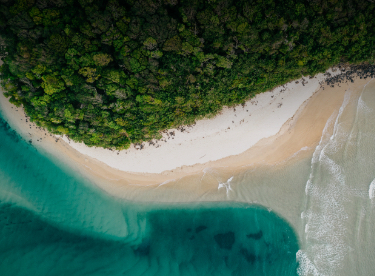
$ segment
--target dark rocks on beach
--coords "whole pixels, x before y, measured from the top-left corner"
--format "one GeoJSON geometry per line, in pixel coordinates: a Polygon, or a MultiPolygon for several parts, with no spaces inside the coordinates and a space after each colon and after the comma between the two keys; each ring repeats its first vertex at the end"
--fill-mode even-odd
{"type": "Polygon", "coordinates": [[[214,236],[214,239],[218,245],[221,249],[231,250],[233,245],[235,241],[235,237],[234,232],[230,231],[222,234],[218,234],[214,236]]]}
{"type": "Polygon", "coordinates": [[[176,129],[179,130],[181,132],[183,132],[187,129],[183,126],[181,126],[176,129]]]}
{"type": "Polygon", "coordinates": [[[360,79],[375,78],[375,65],[365,64],[356,65],[352,65],[348,66],[348,65],[339,64],[337,67],[341,70],[341,73],[335,76],[333,76],[329,73],[328,72],[324,74],[324,75],[328,77],[325,81],[324,80],[325,84],[333,88],[335,84],[343,83],[347,83],[349,80],[352,84],[354,81],[354,77],[359,77],[360,79]]]}
{"type": "Polygon", "coordinates": [[[134,146],[136,150],[142,150],[144,147],[144,145],[142,144],[136,143],[134,146]]]}

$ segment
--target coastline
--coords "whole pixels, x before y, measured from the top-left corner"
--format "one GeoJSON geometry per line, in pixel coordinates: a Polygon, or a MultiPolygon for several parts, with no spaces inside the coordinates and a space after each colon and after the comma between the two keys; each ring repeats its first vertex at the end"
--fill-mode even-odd
{"type": "MultiPolygon", "coordinates": [[[[282,126],[290,120],[305,103],[320,87],[321,83],[325,78],[324,74],[319,74],[313,78],[305,77],[276,88],[272,91],[264,92],[249,100],[243,105],[239,105],[233,108],[224,107],[220,114],[210,119],[204,119],[197,121],[195,125],[178,129],[171,129],[164,133],[160,140],[154,140],[137,145],[133,145],[127,150],[118,151],[86,146],[82,143],[77,143],[64,136],[60,137],[73,148],[81,153],[106,164],[111,167],[122,171],[134,173],[164,173],[188,166],[193,166],[219,160],[231,156],[243,153],[261,140],[275,135],[280,132],[282,126]]],[[[333,73],[330,69],[330,75],[340,74],[340,70],[333,73]]]]}
{"type": "MultiPolygon", "coordinates": [[[[339,87],[330,87],[326,85],[319,89],[320,83],[324,78],[322,73],[320,77],[309,79],[309,83],[317,85],[317,89],[309,87],[311,96],[307,93],[303,94],[306,99],[297,107],[296,111],[285,114],[280,128],[272,127],[273,134],[265,137],[265,132],[260,132],[264,137],[260,136],[245,145],[252,144],[241,153],[236,153],[240,147],[235,149],[232,153],[217,160],[190,165],[183,165],[177,168],[159,173],[126,172],[110,166],[98,160],[75,149],[69,141],[49,135],[42,129],[36,127],[33,123],[27,122],[22,108],[13,107],[1,93],[0,104],[5,117],[14,128],[26,139],[32,139],[32,143],[38,148],[44,150],[59,159],[92,177],[99,187],[113,195],[118,195],[118,190],[130,185],[135,187],[161,185],[172,181],[189,177],[201,177],[206,169],[217,168],[231,175],[237,171],[241,171],[250,166],[276,164],[284,161],[296,154],[302,155],[311,152],[320,139],[323,129],[328,119],[332,114],[337,113],[342,103],[347,88],[351,86],[360,87],[369,81],[355,78],[354,83],[346,83],[339,87]]],[[[248,102],[256,100],[261,96],[265,99],[271,99],[271,103],[267,102],[271,108],[265,110],[272,115],[276,109],[282,111],[284,110],[275,106],[278,102],[272,95],[279,95],[284,101],[283,105],[288,106],[287,99],[284,92],[273,92],[266,92],[248,102]]],[[[246,107],[239,106],[237,113],[227,109],[217,116],[216,120],[230,120],[246,111],[246,107]]],[[[211,145],[217,152],[224,148],[234,149],[224,144],[212,143],[207,136],[201,140],[206,139],[205,147],[211,145]]],[[[232,133],[230,135],[234,136],[243,134],[243,130],[235,132],[235,128],[231,129],[232,133]]],[[[158,159],[168,160],[171,156],[161,154],[158,159]]],[[[140,155],[148,151],[133,149],[140,155]]],[[[301,87],[295,86],[297,93],[303,89],[302,84],[301,87]]],[[[210,121],[205,119],[201,124],[205,124],[210,121]]],[[[241,139],[232,142],[240,144],[241,139]]],[[[297,85],[295,81],[287,85],[297,85]]],[[[107,151],[117,156],[117,152],[107,151]]],[[[178,155],[179,159],[184,160],[182,155],[178,155]]],[[[281,86],[279,91],[287,90],[281,86]]],[[[200,140],[193,140],[198,144],[200,140]]],[[[177,154],[172,150],[170,154],[177,154]]],[[[269,120],[276,118],[272,116],[269,120]]],[[[332,74],[339,74],[337,71],[332,74]]],[[[192,133],[186,133],[185,136],[192,133]]],[[[256,107],[260,106],[252,104],[256,107]]]]}
{"type": "MultiPolygon", "coordinates": [[[[49,206],[63,206],[55,212],[58,221],[84,223],[84,229],[93,227],[81,213],[91,214],[103,233],[116,233],[106,229],[127,232],[126,222],[138,217],[142,222],[144,206],[163,212],[177,208],[200,208],[207,203],[217,201],[229,205],[243,202],[252,206],[265,206],[269,211],[280,215],[294,230],[300,246],[297,256],[301,269],[307,271],[312,268],[324,272],[328,261],[322,263],[315,260],[315,256],[321,256],[327,252],[336,262],[333,268],[340,275],[345,275],[341,271],[350,271],[349,275],[353,274],[348,261],[363,248],[367,250],[357,258],[362,259],[371,253],[372,244],[368,244],[368,229],[373,229],[371,214],[372,205],[369,201],[369,189],[374,181],[371,158],[374,152],[373,141],[373,124],[364,122],[374,117],[374,80],[362,80],[357,77],[353,83],[340,84],[332,89],[326,86],[313,95],[283,127],[277,135],[262,140],[249,150],[247,156],[231,156],[231,162],[222,167],[214,167],[212,162],[201,173],[184,177],[180,180],[148,186],[139,186],[133,183],[126,185],[126,174],[118,177],[123,177],[121,181],[103,181],[104,177],[113,177],[110,171],[102,170],[107,174],[101,174],[96,170],[106,166],[100,163],[95,167],[90,160],[82,162],[83,155],[79,153],[74,158],[74,152],[69,145],[62,141],[55,142],[54,137],[47,135],[40,129],[31,130],[30,135],[41,134],[45,136],[40,143],[40,136],[32,136],[33,143],[38,150],[50,146],[57,157],[67,159],[70,166],[94,177],[97,181],[90,183],[84,180],[78,186],[51,172],[48,182],[38,177],[38,185],[13,186],[25,195],[26,203],[29,196],[28,189],[35,192],[36,197],[50,197],[49,190],[60,197],[53,197],[47,201],[49,205],[42,204],[42,214],[50,215],[52,210],[49,206]],[[99,201],[92,200],[91,192],[96,186],[90,184],[97,184],[104,192],[99,194],[99,198],[107,198],[106,194],[112,195],[108,202],[132,204],[140,207],[133,217],[134,208],[108,208],[99,201]],[[358,218],[363,217],[364,211],[366,216],[358,234],[352,235],[351,229],[358,226],[358,218]],[[346,247],[355,248],[356,252],[348,256],[346,247]],[[342,177],[341,172],[352,167],[353,171],[342,177]],[[332,159],[336,167],[326,163],[327,157],[332,159]],[[321,167],[328,172],[328,179],[320,172],[321,167]],[[358,142],[367,137],[367,142],[360,147],[358,142]],[[371,89],[369,94],[364,92],[366,83],[371,89]],[[342,213],[348,209],[348,216],[343,219],[342,213]],[[78,218],[72,220],[69,216],[72,212],[78,218]],[[362,157],[365,151],[367,155],[363,158],[350,158],[354,156],[362,157]],[[321,241],[325,242],[322,246],[314,246],[321,241]],[[331,146],[331,151],[325,150],[327,145],[331,146]],[[309,188],[310,183],[314,185],[315,189],[309,188]],[[95,208],[101,212],[94,212],[91,207],[95,208]],[[339,183],[345,176],[345,183],[339,183]],[[81,184],[87,188],[81,191],[81,184]],[[358,236],[365,237],[359,241],[358,236]],[[336,146],[342,149],[337,151],[336,146]]],[[[8,103],[4,118],[14,115],[9,122],[18,132],[21,127],[23,133],[31,128],[26,128],[22,110],[13,108],[8,103]]],[[[37,162],[32,171],[23,171],[24,163],[16,166],[15,174],[19,171],[32,178],[43,165],[37,162]]],[[[369,260],[365,274],[373,268],[369,260]]],[[[147,178],[152,178],[158,174],[149,174],[147,178]]],[[[18,163],[13,158],[11,164],[18,163]]],[[[170,173],[170,177],[178,175],[170,173]]],[[[134,226],[142,227],[141,223],[134,226]]]]}

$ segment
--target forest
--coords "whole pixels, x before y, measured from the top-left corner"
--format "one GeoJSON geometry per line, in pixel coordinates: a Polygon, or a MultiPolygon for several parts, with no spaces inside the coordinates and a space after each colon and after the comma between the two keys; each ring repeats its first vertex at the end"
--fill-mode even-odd
{"type": "Polygon", "coordinates": [[[31,121],[55,134],[64,134],[74,141],[81,141],[87,145],[115,149],[126,149],[132,144],[160,138],[163,130],[192,124],[199,119],[217,114],[223,107],[241,104],[255,95],[303,76],[312,76],[338,64],[374,63],[375,51],[375,1],[352,0],[104,0],[0,0],[0,36],[7,50],[0,71],[1,84],[10,102],[18,106],[23,106],[31,121]]]}

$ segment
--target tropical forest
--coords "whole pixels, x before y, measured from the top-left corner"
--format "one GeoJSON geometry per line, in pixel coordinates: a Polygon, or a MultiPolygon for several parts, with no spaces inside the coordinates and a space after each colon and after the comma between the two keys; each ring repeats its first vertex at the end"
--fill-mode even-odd
{"type": "Polygon", "coordinates": [[[232,107],[245,102],[259,93],[270,90],[302,76],[313,76],[339,64],[373,64],[375,55],[375,1],[352,0],[100,0],[0,0],[0,41],[6,48],[0,72],[1,84],[9,101],[17,106],[22,106],[30,120],[54,134],[67,135],[71,140],[83,142],[87,145],[115,149],[126,149],[133,144],[160,138],[163,130],[194,124],[197,120],[218,114],[224,106],[232,107]]]}

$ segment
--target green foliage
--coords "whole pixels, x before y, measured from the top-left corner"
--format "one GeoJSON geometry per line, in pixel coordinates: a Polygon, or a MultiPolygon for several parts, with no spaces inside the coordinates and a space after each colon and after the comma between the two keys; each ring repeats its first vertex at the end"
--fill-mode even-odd
{"type": "Polygon", "coordinates": [[[230,69],[233,63],[234,62],[232,62],[228,59],[222,56],[218,56],[217,59],[216,67],[217,66],[223,68],[225,68],[230,69]]]}
{"type": "Polygon", "coordinates": [[[82,141],[88,145],[115,148],[127,148],[130,144],[160,137],[160,131],[183,124],[191,124],[198,118],[217,114],[224,105],[232,106],[303,75],[315,75],[340,62],[350,63],[375,62],[375,32],[374,23],[375,5],[372,1],[324,0],[309,1],[304,0],[268,1],[243,0],[187,1],[166,0],[162,1],[140,0],[75,0],[59,1],[13,0],[3,1],[0,25],[0,35],[8,45],[9,53],[1,68],[1,83],[10,101],[18,106],[23,105],[31,120],[55,133],[66,134],[73,140],[82,141]]]}
{"type": "Polygon", "coordinates": [[[102,67],[106,66],[112,61],[112,57],[108,54],[104,53],[99,53],[94,55],[93,54],[92,60],[93,58],[94,63],[96,66],[100,66],[102,67]]]}
{"type": "Polygon", "coordinates": [[[63,35],[57,34],[52,34],[49,39],[48,42],[48,46],[53,52],[58,53],[65,53],[69,43],[67,37],[63,35]]]}
{"type": "Polygon", "coordinates": [[[84,67],[80,69],[79,68],[78,74],[80,74],[86,77],[86,81],[90,83],[92,83],[98,79],[100,75],[97,74],[97,69],[95,68],[88,67],[84,67]]]}
{"type": "Polygon", "coordinates": [[[35,1],[33,0],[16,0],[14,4],[9,9],[11,13],[15,15],[23,11],[25,11],[29,8],[32,7],[35,1]]]}
{"type": "Polygon", "coordinates": [[[42,78],[43,81],[41,85],[44,90],[45,93],[49,95],[60,92],[61,91],[64,89],[64,82],[56,76],[54,75],[44,75],[42,78]]]}
{"type": "Polygon", "coordinates": [[[179,51],[182,47],[182,45],[181,38],[177,35],[167,40],[164,44],[163,50],[166,51],[179,51]]]}
{"type": "Polygon", "coordinates": [[[157,46],[157,42],[154,38],[150,37],[148,37],[143,43],[143,45],[147,48],[145,49],[152,50],[157,46]]]}

